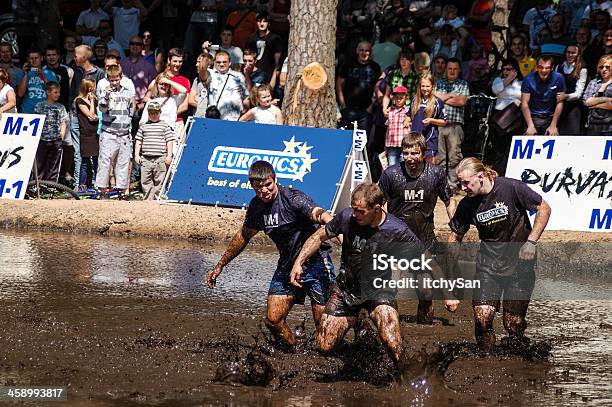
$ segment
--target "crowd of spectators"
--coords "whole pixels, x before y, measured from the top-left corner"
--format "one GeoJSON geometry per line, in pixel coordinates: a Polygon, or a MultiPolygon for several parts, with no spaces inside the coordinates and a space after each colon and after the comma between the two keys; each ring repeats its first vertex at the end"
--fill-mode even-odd
{"type": "MultiPolygon", "coordinates": [[[[44,179],[61,180],[77,189],[114,187],[128,194],[131,182],[139,172],[147,197],[153,198],[177,143],[181,143],[183,121],[188,115],[274,124],[283,123],[282,102],[286,80],[290,0],[170,0],[89,0],[13,0],[20,54],[13,55],[11,44],[0,44],[0,112],[47,113],[38,159],[38,175],[44,179]]],[[[452,190],[458,190],[455,168],[463,157],[467,111],[470,107],[470,95],[483,93],[496,97],[490,125],[496,169],[503,173],[512,133],[612,135],[612,37],[610,0],[518,0],[511,3],[506,28],[493,25],[494,14],[501,12],[492,0],[457,1],[437,0],[338,0],[336,52],[336,86],[339,126],[351,127],[355,122],[369,133],[368,147],[374,179],[380,172],[378,157],[384,151],[390,163],[401,159],[397,142],[405,132],[420,131],[427,139],[427,159],[445,167],[452,190]],[[492,39],[500,31],[502,42],[492,39]]]]}

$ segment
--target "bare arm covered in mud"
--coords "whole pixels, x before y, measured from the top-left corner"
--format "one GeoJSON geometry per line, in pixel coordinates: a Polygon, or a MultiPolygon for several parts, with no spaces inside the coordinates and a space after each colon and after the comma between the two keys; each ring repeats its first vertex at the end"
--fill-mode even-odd
{"type": "Polygon", "coordinates": [[[326,232],[325,228],[320,228],[307,239],[302,248],[297,258],[296,259],[290,274],[290,284],[297,287],[301,287],[301,282],[302,266],[306,260],[316,253],[324,242],[329,239],[326,232]]]}
{"type": "Polygon", "coordinates": [[[523,260],[531,260],[535,257],[536,251],[536,244],[535,244],[540,237],[547,224],[551,214],[551,208],[547,202],[542,199],[542,202],[538,205],[533,227],[525,243],[521,248],[519,252],[519,258],[523,260]]]}
{"type": "Polygon", "coordinates": [[[242,252],[247,245],[251,238],[257,234],[259,230],[248,228],[244,226],[233,236],[225,252],[215,267],[208,273],[207,280],[207,284],[210,289],[215,288],[216,280],[223,268],[227,264],[242,252]]]}

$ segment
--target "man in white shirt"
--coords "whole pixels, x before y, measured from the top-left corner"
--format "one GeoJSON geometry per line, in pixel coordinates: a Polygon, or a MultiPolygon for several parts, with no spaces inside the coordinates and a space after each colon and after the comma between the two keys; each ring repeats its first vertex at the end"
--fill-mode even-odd
{"type": "Polygon", "coordinates": [[[82,35],[82,43],[86,45],[92,46],[92,45],[98,36],[98,25],[102,19],[109,19],[109,15],[101,9],[99,5],[100,1],[98,0],[90,0],[90,9],[81,12],[77,20],[76,29],[77,34],[82,35]]]}
{"type": "Polygon", "coordinates": [[[532,51],[538,48],[537,43],[537,35],[541,29],[546,27],[552,16],[556,14],[556,11],[550,6],[551,0],[537,0],[535,7],[527,11],[523,19],[523,31],[529,33],[530,39],[529,47],[532,51]]]}
{"type": "Polygon", "coordinates": [[[202,45],[203,51],[209,53],[214,57],[218,49],[219,50],[224,50],[230,55],[231,63],[231,68],[240,72],[243,62],[243,52],[238,46],[232,46],[233,34],[233,28],[230,26],[225,26],[220,35],[220,45],[216,47],[209,41],[205,41],[202,45]]]}

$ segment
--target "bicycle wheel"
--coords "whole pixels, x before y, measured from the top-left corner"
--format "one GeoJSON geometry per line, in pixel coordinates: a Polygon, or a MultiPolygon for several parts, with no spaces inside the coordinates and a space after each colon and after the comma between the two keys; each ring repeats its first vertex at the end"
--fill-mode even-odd
{"type": "Polygon", "coordinates": [[[36,199],[39,197],[42,199],[80,199],[80,197],[70,188],[64,185],[51,181],[43,181],[45,180],[38,181],[38,192],[37,189],[36,181],[34,180],[29,182],[27,188],[25,196],[26,199],[36,199]]]}

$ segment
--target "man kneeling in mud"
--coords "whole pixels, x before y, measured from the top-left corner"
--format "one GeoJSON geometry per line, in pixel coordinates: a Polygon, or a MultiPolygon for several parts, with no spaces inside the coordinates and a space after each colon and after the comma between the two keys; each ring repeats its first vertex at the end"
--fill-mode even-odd
{"type": "MultiPolygon", "coordinates": [[[[384,211],[382,207],[385,202],[384,194],[375,183],[363,183],[356,188],[351,197],[351,208],[344,209],[331,220],[325,227],[320,229],[306,241],[293,267],[291,274],[291,284],[300,287],[304,282],[305,273],[302,268],[308,258],[318,251],[322,244],[329,239],[342,235],[342,266],[325,308],[322,321],[317,331],[316,342],[319,350],[325,352],[333,350],[342,340],[348,329],[354,325],[360,310],[364,307],[375,324],[381,339],[396,364],[400,361],[403,349],[396,300],[392,298],[382,296],[364,300],[361,296],[361,278],[369,277],[361,275],[364,257],[371,251],[393,242],[401,242],[424,249],[422,244],[404,222],[384,211]]],[[[458,304],[457,300],[445,300],[448,310],[454,312],[458,304]]],[[[431,264],[435,270],[434,278],[442,273],[437,265],[431,264]]]]}
{"type": "MultiPolygon", "coordinates": [[[[535,280],[536,244],[545,228],[552,210],[545,200],[525,184],[517,180],[498,176],[494,170],[484,166],[480,160],[472,157],[462,160],[457,168],[462,190],[468,194],[460,203],[449,225],[452,231],[448,243],[460,243],[472,224],[476,226],[481,241],[474,280],[480,280],[480,286],[473,294],[473,301],[476,341],[480,348],[486,351],[492,351],[496,341],[493,323],[495,313],[499,308],[503,293],[503,323],[511,341],[523,341],[527,324],[525,319],[535,280]],[[537,211],[532,229],[527,212],[532,210],[537,211]]],[[[449,245],[448,252],[448,266],[454,265],[458,255],[458,245],[449,245]]]]}
{"type": "Polygon", "coordinates": [[[335,278],[332,262],[329,256],[330,247],[326,245],[315,251],[305,260],[304,288],[292,287],[289,282],[289,272],[303,244],[318,228],[317,224],[324,224],[331,220],[332,216],[316,205],[309,196],[296,189],[283,187],[276,184],[276,175],[271,164],[265,161],[255,161],[249,169],[249,180],[256,194],[249,204],[243,225],[231,240],[227,249],[215,267],[207,275],[207,286],[214,289],[216,281],[224,266],[241,253],[251,239],[262,229],[276,245],[280,256],[268,292],[266,325],[275,337],[286,342],[292,349],[296,344],[296,338],[286,322],[286,318],[294,304],[303,304],[307,293],[310,298],[315,325],[319,326],[325,303],[328,298],[330,288],[335,278]]]}

